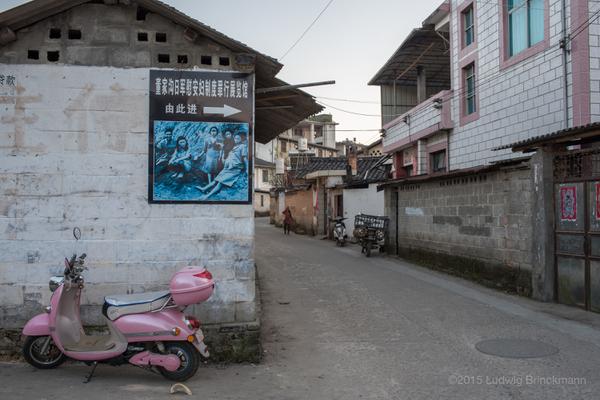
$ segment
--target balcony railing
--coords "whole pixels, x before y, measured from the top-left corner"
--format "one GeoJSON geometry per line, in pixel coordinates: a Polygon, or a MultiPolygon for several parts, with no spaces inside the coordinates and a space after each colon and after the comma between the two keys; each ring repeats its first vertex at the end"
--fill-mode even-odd
{"type": "Polygon", "coordinates": [[[409,144],[432,135],[438,132],[452,129],[453,125],[451,118],[451,105],[452,91],[445,90],[440,92],[414,107],[407,112],[391,121],[383,127],[384,131],[383,142],[384,152],[392,152],[409,144]]]}

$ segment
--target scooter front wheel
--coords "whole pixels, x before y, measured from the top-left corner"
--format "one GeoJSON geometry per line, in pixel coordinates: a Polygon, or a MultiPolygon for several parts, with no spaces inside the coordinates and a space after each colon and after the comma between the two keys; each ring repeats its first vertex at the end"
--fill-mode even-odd
{"type": "Polygon", "coordinates": [[[48,336],[28,336],[25,341],[22,352],[26,361],[33,366],[39,369],[49,369],[57,367],[65,361],[66,357],[54,343],[52,337],[48,336]]]}
{"type": "Polygon", "coordinates": [[[187,342],[164,342],[165,349],[168,354],[173,354],[179,357],[181,364],[179,368],[175,371],[169,371],[163,368],[159,368],[160,373],[167,379],[180,382],[185,381],[194,376],[199,366],[199,357],[198,352],[194,346],[187,342]]]}

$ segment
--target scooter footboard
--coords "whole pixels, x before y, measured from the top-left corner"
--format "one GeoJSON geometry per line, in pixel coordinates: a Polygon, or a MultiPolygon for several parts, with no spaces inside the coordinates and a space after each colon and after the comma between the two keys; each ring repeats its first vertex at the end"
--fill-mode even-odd
{"type": "Polygon", "coordinates": [[[50,332],[49,323],[50,323],[49,314],[45,313],[36,316],[29,320],[23,329],[23,335],[28,336],[49,336],[50,332]]]}

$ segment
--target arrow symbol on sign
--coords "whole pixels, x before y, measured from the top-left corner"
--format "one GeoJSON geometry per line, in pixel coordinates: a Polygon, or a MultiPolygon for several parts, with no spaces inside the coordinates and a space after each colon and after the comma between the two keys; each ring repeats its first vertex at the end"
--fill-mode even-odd
{"type": "Polygon", "coordinates": [[[228,116],[234,115],[241,112],[242,111],[228,105],[224,105],[223,107],[205,107],[203,108],[204,112],[204,114],[221,114],[225,117],[230,117],[228,116]]]}

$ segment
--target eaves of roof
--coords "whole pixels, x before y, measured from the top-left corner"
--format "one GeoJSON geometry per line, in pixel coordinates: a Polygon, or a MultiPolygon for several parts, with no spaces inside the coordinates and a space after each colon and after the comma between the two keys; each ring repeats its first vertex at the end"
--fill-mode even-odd
{"type": "MultiPolygon", "coordinates": [[[[323,110],[311,95],[299,89],[287,89],[280,91],[257,95],[256,100],[264,109],[257,109],[255,115],[255,138],[257,142],[266,143],[282,132],[293,127],[299,122],[323,110]],[[273,109],[281,105],[279,99],[283,97],[288,98],[286,105],[292,105],[291,109],[273,109]]],[[[160,15],[180,25],[191,29],[221,45],[237,53],[247,53],[255,56],[256,89],[267,88],[287,85],[287,83],[275,77],[284,65],[275,59],[258,51],[239,41],[234,39],[158,0],[136,0],[137,5],[149,11],[160,15]]],[[[13,31],[21,29],[80,5],[91,2],[93,0],[33,0],[0,13],[0,28],[7,28],[13,31]]]]}
{"type": "Polygon", "coordinates": [[[588,124],[564,129],[550,133],[533,137],[528,139],[515,142],[505,145],[493,148],[492,151],[511,149],[514,151],[530,152],[544,145],[551,144],[559,144],[562,142],[569,142],[575,140],[579,140],[597,136],[600,138],[600,121],[588,124]]]}

